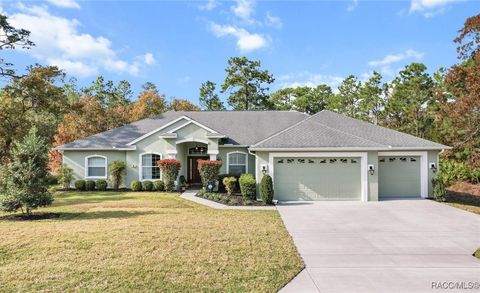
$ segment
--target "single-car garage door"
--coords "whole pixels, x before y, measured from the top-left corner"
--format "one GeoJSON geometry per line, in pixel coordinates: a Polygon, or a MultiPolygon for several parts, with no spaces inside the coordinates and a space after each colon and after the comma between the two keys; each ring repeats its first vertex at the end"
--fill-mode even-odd
{"type": "Polygon", "coordinates": [[[379,193],[380,199],[385,199],[403,197],[420,197],[421,191],[420,161],[420,157],[416,156],[381,156],[379,159],[379,168],[378,172],[379,180],[379,193]]]}
{"type": "Polygon", "coordinates": [[[275,157],[274,160],[274,198],[281,201],[308,200],[361,200],[361,158],[340,158],[342,157],[328,158],[275,157]]]}

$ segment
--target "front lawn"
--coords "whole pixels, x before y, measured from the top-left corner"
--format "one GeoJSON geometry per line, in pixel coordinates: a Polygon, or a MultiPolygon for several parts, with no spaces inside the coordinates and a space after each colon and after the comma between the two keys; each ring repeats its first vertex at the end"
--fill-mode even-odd
{"type": "Polygon", "coordinates": [[[57,193],[54,205],[39,212],[61,213],[59,218],[33,221],[14,221],[0,220],[0,277],[1,291],[55,291],[147,291],[151,292],[180,291],[187,292],[196,291],[237,292],[241,291],[274,292],[283,286],[303,268],[303,264],[281,220],[277,211],[257,211],[215,210],[183,200],[177,194],[116,192],[65,192],[57,193]]]}

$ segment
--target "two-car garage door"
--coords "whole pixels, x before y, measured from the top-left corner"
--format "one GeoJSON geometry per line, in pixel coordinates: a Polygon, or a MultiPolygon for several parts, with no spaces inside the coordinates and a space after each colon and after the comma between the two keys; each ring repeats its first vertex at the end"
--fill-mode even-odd
{"type": "Polygon", "coordinates": [[[337,157],[327,158],[297,157],[274,157],[274,181],[275,199],[282,201],[303,200],[361,200],[361,158],[347,158],[337,157]]]}

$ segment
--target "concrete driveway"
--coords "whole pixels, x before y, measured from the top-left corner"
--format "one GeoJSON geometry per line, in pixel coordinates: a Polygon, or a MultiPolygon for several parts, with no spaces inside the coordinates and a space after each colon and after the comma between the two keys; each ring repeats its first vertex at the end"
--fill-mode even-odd
{"type": "Polygon", "coordinates": [[[429,200],[392,200],[376,202],[300,202],[282,203],[278,205],[278,210],[306,265],[306,269],[284,288],[281,292],[426,292],[452,292],[457,290],[445,289],[445,286],[470,285],[478,287],[459,291],[468,292],[480,292],[480,261],[471,255],[480,245],[480,216],[429,200]],[[437,282],[442,289],[432,289],[432,282],[437,282]]]}

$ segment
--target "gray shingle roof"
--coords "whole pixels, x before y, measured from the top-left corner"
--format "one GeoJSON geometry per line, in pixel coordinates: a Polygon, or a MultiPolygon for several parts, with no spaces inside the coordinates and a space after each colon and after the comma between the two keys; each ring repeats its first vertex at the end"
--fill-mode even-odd
{"type": "Polygon", "coordinates": [[[132,123],[127,125],[81,139],[58,147],[58,149],[75,148],[126,148],[128,143],[148,133],[153,131],[182,116],[186,116],[228,137],[227,143],[241,145],[251,145],[284,129],[310,116],[302,113],[291,111],[210,111],[188,112],[179,112],[169,111],[159,115],[132,123]]]}
{"type": "Polygon", "coordinates": [[[324,110],[285,130],[252,146],[252,149],[271,148],[333,148],[337,147],[356,148],[413,148],[442,149],[449,148],[443,145],[400,132],[355,119],[329,111],[324,110]]]}

